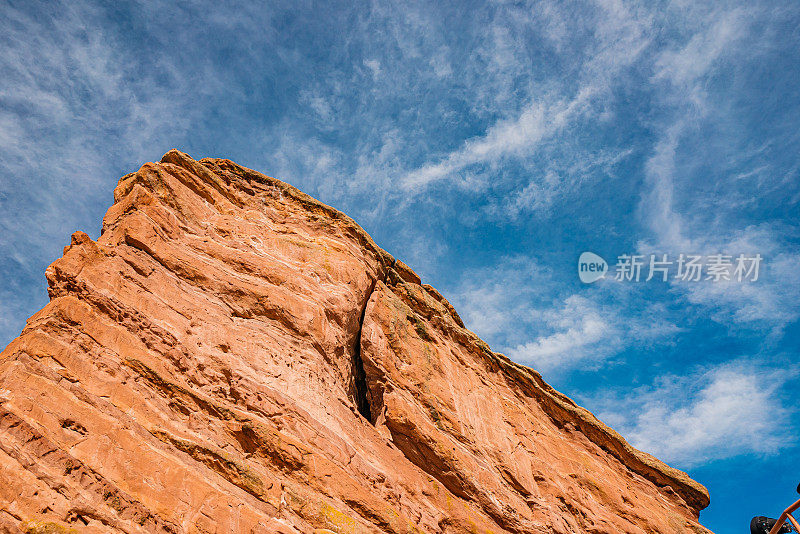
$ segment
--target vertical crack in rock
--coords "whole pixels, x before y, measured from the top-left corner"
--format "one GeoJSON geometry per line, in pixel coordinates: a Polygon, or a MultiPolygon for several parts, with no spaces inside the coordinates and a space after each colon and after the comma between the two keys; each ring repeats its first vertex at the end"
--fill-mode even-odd
{"type": "MultiPolygon", "coordinates": [[[[358,329],[356,333],[353,354],[354,384],[355,382],[355,400],[359,413],[372,424],[375,422],[372,415],[369,389],[367,383],[366,372],[361,354],[363,325],[365,320],[366,312],[369,302],[378,285],[378,278],[372,282],[372,283],[362,306],[359,321],[358,329]]],[[[393,259],[380,281],[386,283],[390,272],[394,267],[397,260],[393,259]]]]}
{"type": "Polygon", "coordinates": [[[366,374],[361,353],[361,343],[363,324],[365,319],[366,311],[369,301],[377,285],[377,279],[372,284],[362,307],[359,320],[359,324],[355,339],[353,354],[354,381],[355,383],[355,399],[359,413],[365,418],[372,423],[371,405],[368,398],[368,389],[366,379],[366,374]]]}

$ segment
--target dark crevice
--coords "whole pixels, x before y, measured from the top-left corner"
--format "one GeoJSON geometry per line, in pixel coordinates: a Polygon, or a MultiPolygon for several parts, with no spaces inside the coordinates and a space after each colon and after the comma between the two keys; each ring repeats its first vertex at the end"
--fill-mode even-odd
{"type": "Polygon", "coordinates": [[[368,303],[378,282],[374,280],[369,291],[361,312],[358,329],[356,335],[355,344],[353,352],[353,361],[356,396],[356,402],[359,413],[370,422],[372,422],[371,408],[368,396],[368,389],[366,381],[366,374],[361,354],[361,342],[362,330],[368,303]]]}
{"type": "MultiPolygon", "coordinates": [[[[361,354],[362,336],[362,331],[368,304],[377,286],[378,280],[373,281],[363,305],[360,316],[358,329],[356,335],[353,353],[353,361],[355,392],[355,399],[358,411],[362,416],[373,424],[374,422],[371,411],[371,404],[369,398],[369,390],[367,385],[365,368],[361,354]]],[[[394,266],[396,260],[394,260],[385,273],[382,280],[385,283],[391,270],[394,266]]]]}

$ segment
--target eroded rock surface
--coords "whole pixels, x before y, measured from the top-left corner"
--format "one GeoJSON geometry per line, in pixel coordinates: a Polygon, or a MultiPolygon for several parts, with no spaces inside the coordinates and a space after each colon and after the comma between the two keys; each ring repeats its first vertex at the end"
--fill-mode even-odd
{"type": "Polygon", "coordinates": [[[97,243],[80,231],[46,272],[51,300],[0,355],[0,532],[257,533],[703,533],[697,513],[708,504],[707,491],[688,476],[635,449],[583,409],[545,384],[537,373],[496,353],[465,327],[453,307],[406,266],[381,249],[351,219],[286,184],[223,159],[196,160],[174,150],[120,180],[97,243]]]}

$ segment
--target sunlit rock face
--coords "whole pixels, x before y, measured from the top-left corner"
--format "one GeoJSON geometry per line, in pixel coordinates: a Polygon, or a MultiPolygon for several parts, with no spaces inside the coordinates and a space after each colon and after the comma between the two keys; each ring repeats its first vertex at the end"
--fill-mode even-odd
{"type": "Polygon", "coordinates": [[[29,320],[23,332],[0,356],[0,532],[252,533],[703,533],[696,519],[708,502],[707,490],[682,473],[637,450],[579,406],[544,383],[536,372],[507,360],[469,331],[445,298],[381,248],[349,218],[286,184],[223,159],[194,160],[176,150],[120,180],[97,243],[80,231],[46,272],[51,302],[29,320]]]}

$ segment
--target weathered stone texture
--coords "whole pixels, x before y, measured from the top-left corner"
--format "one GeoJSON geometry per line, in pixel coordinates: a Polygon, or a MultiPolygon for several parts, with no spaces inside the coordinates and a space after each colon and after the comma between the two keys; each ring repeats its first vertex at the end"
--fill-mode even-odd
{"type": "Polygon", "coordinates": [[[384,252],[353,220],[286,184],[222,159],[195,160],[175,150],[120,180],[97,243],[80,231],[46,272],[51,300],[0,355],[0,532],[328,533],[702,533],[697,512],[708,504],[707,491],[688,476],[635,449],[583,409],[545,384],[536,372],[495,353],[463,325],[452,305],[404,264],[384,252]]]}

